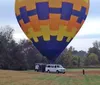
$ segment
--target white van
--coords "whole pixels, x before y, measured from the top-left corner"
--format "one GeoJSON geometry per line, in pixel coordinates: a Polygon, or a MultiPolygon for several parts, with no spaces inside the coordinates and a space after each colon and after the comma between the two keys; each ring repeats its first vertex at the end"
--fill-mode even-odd
{"type": "Polygon", "coordinates": [[[65,69],[62,65],[58,64],[47,64],[45,68],[45,71],[48,72],[54,72],[61,73],[65,73],[65,69]]]}

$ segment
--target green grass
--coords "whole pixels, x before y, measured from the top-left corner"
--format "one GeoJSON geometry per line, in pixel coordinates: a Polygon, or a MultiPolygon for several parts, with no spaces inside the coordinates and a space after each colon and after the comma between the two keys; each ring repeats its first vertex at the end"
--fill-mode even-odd
{"type": "Polygon", "coordinates": [[[60,74],[48,73],[50,74],[46,73],[41,73],[35,72],[31,70],[32,71],[8,71],[0,70],[0,85],[100,85],[100,72],[99,72],[100,70],[98,69],[87,69],[85,70],[89,72],[86,73],[86,75],[82,75],[81,70],[83,69],[67,69],[67,72],[64,74],[60,74]],[[90,72],[88,71],[92,71],[93,72],[90,72]]]}

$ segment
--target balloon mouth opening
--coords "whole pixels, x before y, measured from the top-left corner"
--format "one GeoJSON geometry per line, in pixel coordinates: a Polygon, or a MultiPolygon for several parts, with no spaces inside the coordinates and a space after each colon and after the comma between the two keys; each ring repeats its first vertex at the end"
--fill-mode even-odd
{"type": "Polygon", "coordinates": [[[57,57],[58,58],[62,51],[59,49],[60,50],[56,49],[51,49],[47,50],[42,50],[42,53],[40,50],[40,52],[44,57],[45,55],[47,59],[51,62],[54,61],[52,62],[56,61],[57,57]],[[48,55],[48,53],[49,53],[49,54],[48,55]]]}

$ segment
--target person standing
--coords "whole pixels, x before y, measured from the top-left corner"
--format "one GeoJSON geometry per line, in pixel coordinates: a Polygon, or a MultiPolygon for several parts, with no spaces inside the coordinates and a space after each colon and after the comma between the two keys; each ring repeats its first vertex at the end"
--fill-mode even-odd
{"type": "Polygon", "coordinates": [[[38,73],[39,69],[39,67],[38,63],[35,67],[35,69],[38,73]]]}

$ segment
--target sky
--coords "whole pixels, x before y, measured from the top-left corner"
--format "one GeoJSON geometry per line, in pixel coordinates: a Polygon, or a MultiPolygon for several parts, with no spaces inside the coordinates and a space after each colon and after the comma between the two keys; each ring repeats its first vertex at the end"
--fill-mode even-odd
{"type": "MultiPolygon", "coordinates": [[[[98,41],[100,41],[100,0],[90,0],[90,7],[89,11],[88,16],[85,22],[78,33],[68,46],[68,47],[72,46],[75,47],[76,50],[81,50],[88,51],[88,48],[91,47],[92,47],[92,43],[97,40],[98,41]]],[[[15,4],[15,0],[0,0],[0,28],[2,25],[2,27],[6,25],[10,25],[15,31],[14,32],[14,38],[17,42],[18,41],[21,39],[27,38],[26,36],[21,29],[16,19],[15,14],[15,9],[14,11],[15,4]]]]}

